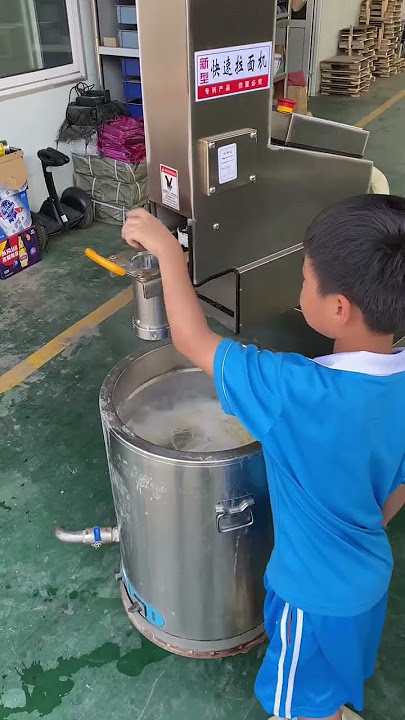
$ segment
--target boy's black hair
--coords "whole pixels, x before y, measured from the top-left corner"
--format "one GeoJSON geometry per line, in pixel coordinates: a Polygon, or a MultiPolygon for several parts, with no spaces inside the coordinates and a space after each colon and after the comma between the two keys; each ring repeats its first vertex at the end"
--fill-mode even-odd
{"type": "Polygon", "coordinates": [[[405,199],[397,196],[377,195],[365,195],[342,202],[321,214],[308,228],[304,242],[305,253],[311,262],[317,277],[322,295],[343,294],[361,310],[366,324],[370,330],[378,334],[392,334],[405,329],[405,199]]]}

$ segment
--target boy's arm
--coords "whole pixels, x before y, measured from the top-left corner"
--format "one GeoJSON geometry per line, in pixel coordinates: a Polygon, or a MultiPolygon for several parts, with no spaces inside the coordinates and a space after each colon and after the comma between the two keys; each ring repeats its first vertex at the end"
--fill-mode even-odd
{"type": "Polygon", "coordinates": [[[213,376],[215,355],[222,338],[210,330],[190,280],[183,252],[179,243],[159,221],[144,210],[137,210],[129,213],[127,222],[123,229],[123,238],[132,246],[137,248],[141,246],[158,257],[162,280],[166,310],[170,326],[173,343],[179,352],[207,374],[213,376]]]}
{"type": "Polygon", "coordinates": [[[384,525],[387,526],[391,520],[395,517],[405,504],[405,484],[402,484],[396,491],[389,496],[383,508],[384,525]]]}
{"type": "Polygon", "coordinates": [[[194,289],[190,280],[183,252],[177,240],[171,236],[172,240],[160,254],[159,261],[163,287],[165,304],[173,342],[177,350],[194,364],[210,376],[214,375],[214,360],[216,352],[223,338],[211,331],[201,308],[194,289]]]}
{"type": "Polygon", "coordinates": [[[213,376],[217,392],[225,413],[235,415],[257,440],[261,440],[275,423],[281,413],[282,397],[282,376],[283,356],[266,351],[261,352],[254,346],[245,347],[235,341],[222,342],[222,338],[210,330],[188,275],[183,252],[176,240],[162,223],[143,210],[130,211],[122,235],[129,245],[138,248],[142,247],[158,257],[162,279],[166,309],[171,329],[173,342],[178,351],[209,375],[213,376]]]}

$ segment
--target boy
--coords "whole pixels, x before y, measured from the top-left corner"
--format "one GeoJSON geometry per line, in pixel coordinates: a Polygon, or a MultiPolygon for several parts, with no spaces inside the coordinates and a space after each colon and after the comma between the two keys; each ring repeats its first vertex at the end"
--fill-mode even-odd
{"type": "Polygon", "coordinates": [[[300,355],[265,352],[219,337],[209,329],[191,284],[180,245],[160,222],[140,209],[130,212],[122,237],[133,247],[141,245],[159,258],[167,312],[176,349],[213,378],[225,412],[236,415],[263,446],[274,520],[275,547],[266,572],[265,624],[271,642],[256,683],[256,694],[267,712],[283,718],[346,720],[360,717],[343,707],[347,702],[362,711],[364,682],[373,672],[384,622],[393,562],[385,526],[405,502],[405,350],[393,352],[394,334],[405,326],[405,199],[371,195],[348,200],[323,213],[308,229],[304,242],[305,254],[301,308],[308,325],[335,341],[333,355],[312,361],[300,355]]]}

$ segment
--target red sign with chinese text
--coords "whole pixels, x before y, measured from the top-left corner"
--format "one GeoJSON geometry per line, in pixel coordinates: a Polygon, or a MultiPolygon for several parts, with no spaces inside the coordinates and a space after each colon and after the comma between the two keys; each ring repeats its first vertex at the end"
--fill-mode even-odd
{"type": "Polygon", "coordinates": [[[270,88],[272,56],[272,42],[212,50],[195,52],[195,63],[196,102],[214,99],[221,97],[246,93],[270,88]]]}

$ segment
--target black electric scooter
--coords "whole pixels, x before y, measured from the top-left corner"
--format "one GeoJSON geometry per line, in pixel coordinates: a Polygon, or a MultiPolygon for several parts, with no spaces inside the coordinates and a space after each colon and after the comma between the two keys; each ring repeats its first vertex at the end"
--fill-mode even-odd
{"type": "Polygon", "coordinates": [[[69,230],[70,228],[85,229],[91,226],[94,216],[92,200],[83,190],[75,187],[70,187],[65,190],[60,199],[57,193],[53,177],[53,168],[64,166],[70,162],[70,158],[54,148],[49,147],[38,151],[37,155],[41,161],[45,180],[49,196],[42,205],[40,211],[32,214],[34,224],[37,232],[38,240],[41,250],[47,246],[49,236],[69,230]]]}

